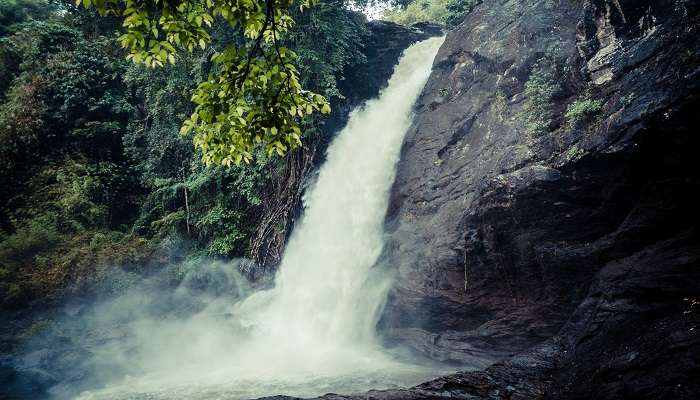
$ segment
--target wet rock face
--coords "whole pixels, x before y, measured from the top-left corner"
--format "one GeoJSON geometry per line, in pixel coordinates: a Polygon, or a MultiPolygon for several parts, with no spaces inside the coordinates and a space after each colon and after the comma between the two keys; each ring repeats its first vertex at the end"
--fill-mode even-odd
{"type": "Polygon", "coordinates": [[[492,380],[479,394],[492,399],[506,396],[505,386],[520,387],[521,394],[590,398],[615,398],[629,393],[644,399],[662,395],[687,396],[696,388],[688,382],[690,375],[700,376],[697,333],[692,328],[697,319],[692,301],[700,296],[700,241],[697,233],[700,214],[691,194],[700,187],[700,176],[694,162],[699,137],[694,132],[700,65],[698,2],[666,0],[492,1],[479,5],[456,31],[450,33],[435,62],[433,73],[417,106],[417,115],[405,141],[387,221],[390,237],[386,251],[386,264],[396,268],[398,277],[379,327],[389,343],[403,343],[435,359],[483,367],[501,361],[485,373],[459,376],[463,383],[492,380]],[[543,361],[530,371],[518,364],[525,357],[543,361]]]}

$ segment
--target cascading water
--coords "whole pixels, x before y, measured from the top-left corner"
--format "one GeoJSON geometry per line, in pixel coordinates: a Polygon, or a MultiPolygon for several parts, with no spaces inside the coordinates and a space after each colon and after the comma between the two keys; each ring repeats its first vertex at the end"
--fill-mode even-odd
{"type": "MultiPolygon", "coordinates": [[[[215,298],[203,311],[183,321],[176,318],[138,321],[132,333],[139,344],[137,353],[122,360],[139,366],[137,376],[128,377],[103,389],[82,393],[80,399],[167,398],[247,398],[279,394],[311,396],[329,392],[353,392],[396,385],[414,384],[435,374],[435,370],[398,361],[377,345],[374,336],[376,321],[391,281],[375,266],[383,246],[383,222],[403,138],[411,122],[412,108],[430,73],[432,61],[443,39],[433,38],[414,45],[405,51],[387,87],[379,97],[352,113],[347,125],[329,147],[326,161],[304,199],[305,212],[287,247],[273,289],[255,293],[233,306],[215,298]]],[[[114,348],[102,352],[113,356],[114,348]]]]}
{"type": "Polygon", "coordinates": [[[321,169],[317,180],[304,198],[305,208],[304,218],[294,233],[287,247],[273,289],[255,294],[240,306],[247,324],[254,327],[262,337],[269,337],[284,352],[308,346],[330,346],[318,356],[328,357],[333,348],[365,345],[371,342],[378,307],[382,305],[387,281],[370,273],[383,247],[383,222],[403,138],[411,122],[412,108],[429,75],[433,58],[443,39],[433,38],[417,44],[407,50],[396,68],[387,88],[380,97],[351,114],[348,124],[329,147],[326,161],[321,169]]]}

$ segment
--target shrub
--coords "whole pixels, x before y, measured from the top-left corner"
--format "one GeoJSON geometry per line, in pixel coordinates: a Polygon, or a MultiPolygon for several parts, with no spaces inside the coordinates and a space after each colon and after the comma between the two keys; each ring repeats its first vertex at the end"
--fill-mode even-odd
{"type": "Polygon", "coordinates": [[[19,226],[14,234],[5,237],[0,243],[0,264],[8,273],[18,269],[35,255],[54,246],[60,239],[60,235],[56,228],[52,217],[48,215],[43,215],[19,226]]]}
{"type": "Polygon", "coordinates": [[[508,100],[505,94],[502,90],[498,90],[491,104],[492,110],[499,118],[499,119],[503,120],[506,111],[508,106],[508,100]]]}
{"type": "Polygon", "coordinates": [[[563,75],[559,63],[550,56],[545,56],[534,65],[528,80],[525,86],[526,100],[519,116],[524,123],[526,133],[532,138],[539,136],[549,131],[553,122],[554,112],[553,108],[555,98],[561,94],[563,90],[559,82],[563,75]]]}
{"type": "Polygon", "coordinates": [[[587,95],[576,100],[572,103],[568,105],[565,115],[568,129],[575,129],[583,123],[588,122],[603,110],[604,101],[599,99],[592,99],[587,95]]]}
{"type": "Polygon", "coordinates": [[[447,10],[447,15],[445,19],[446,26],[456,26],[462,23],[462,22],[468,14],[472,12],[475,7],[481,3],[481,0],[448,0],[446,8],[447,10]]]}

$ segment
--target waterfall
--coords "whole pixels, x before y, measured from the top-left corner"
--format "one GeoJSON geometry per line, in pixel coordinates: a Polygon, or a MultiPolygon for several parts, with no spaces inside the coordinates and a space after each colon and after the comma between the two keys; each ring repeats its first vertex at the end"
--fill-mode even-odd
{"type": "Polygon", "coordinates": [[[435,370],[400,361],[379,346],[374,339],[376,321],[391,281],[376,264],[384,244],[383,223],[403,139],[411,123],[413,106],[430,74],[432,62],[444,38],[433,38],[413,45],[404,52],[387,86],[377,98],[351,113],[348,123],[329,146],[326,160],[304,198],[304,214],[287,245],[273,288],[255,293],[233,305],[214,300],[206,310],[186,320],[139,321],[140,353],[135,362],[143,372],[100,390],[82,393],[81,399],[142,398],[245,398],[278,394],[313,396],[328,392],[359,391],[390,385],[414,384],[435,374],[435,370]]]}
{"type": "Polygon", "coordinates": [[[412,121],[412,108],[430,73],[433,59],[443,38],[433,38],[414,45],[405,51],[386,88],[379,97],[351,114],[347,125],[330,145],[325,162],[314,185],[308,190],[304,200],[305,207],[303,219],[294,232],[286,249],[273,289],[253,296],[240,307],[251,325],[257,327],[262,335],[274,336],[276,345],[286,345],[292,348],[332,341],[331,345],[353,345],[367,342],[374,331],[375,316],[383,300],[386,286],[380,276],[370,273],[383,247],[383,224],[388,205],[389,192],[395,176],[395,170],[404,136],[412,121]]]}

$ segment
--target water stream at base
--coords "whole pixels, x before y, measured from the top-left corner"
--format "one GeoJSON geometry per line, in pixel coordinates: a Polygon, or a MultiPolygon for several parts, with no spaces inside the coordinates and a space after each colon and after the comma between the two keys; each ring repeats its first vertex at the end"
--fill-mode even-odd
{"type": "MultiPolygon", "coordinates": [[[[133,364],[138,373],[113,382],[102,389],[83,392],[78,399],[238,399],[280,394],[299,396],[317,396],[328,392],[347,393],[415,384],[444,372],[432,366],[416,365],[381,348],[375,339],[375,326],[392,280],[376,264],[384,243],[383,223],[403,139],[412,119],[412,107],[430,75],[432,62],[444,38],[433,38],[413,45],[405,51],[386,88],[379,97],[351,114],[348,124],[330,144],[326,161],[304,199],[305,213],[288,243],[273,289],[255,293],[234,304],[214,300],[202,311],[185,319],[171,318],[138,320],[130,333],[139,344],[138,351],[120,355],[122,364],[133,364]]],[[[105,357],[114,357],[118,350],[97,347],[105,357]]]]}

